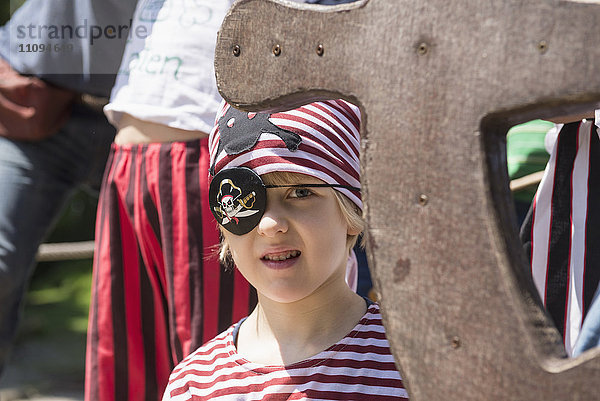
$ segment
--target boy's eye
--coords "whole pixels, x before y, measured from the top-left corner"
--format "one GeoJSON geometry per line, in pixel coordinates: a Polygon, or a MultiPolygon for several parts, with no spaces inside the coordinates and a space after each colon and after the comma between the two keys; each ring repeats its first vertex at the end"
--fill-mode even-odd
{"type": "Polygon", "coordinates": [[[292,188],[292,189],[289,196],[292,198],[304,198],[310,196],[312,193],[310,189],[306,188],[292,188]]]}

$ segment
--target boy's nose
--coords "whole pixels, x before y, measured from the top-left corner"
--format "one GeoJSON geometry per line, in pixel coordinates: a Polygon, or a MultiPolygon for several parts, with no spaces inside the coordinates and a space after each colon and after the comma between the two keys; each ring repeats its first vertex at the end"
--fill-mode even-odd
{"type": "Polygon", "coordinates": [[[279,233],[283,233],[287,232],[288,228],[288,223],[287,219],[280,209],[279,211],[272,207],[267,206],[264,214],[261,218],[258,224],[257,228],[257,232],[261,235],[271,237],[279,233]]]}

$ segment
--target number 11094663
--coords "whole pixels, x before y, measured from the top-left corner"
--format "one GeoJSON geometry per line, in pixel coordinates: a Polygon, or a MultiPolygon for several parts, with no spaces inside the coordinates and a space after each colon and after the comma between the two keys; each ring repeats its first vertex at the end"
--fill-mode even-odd
{"type": "Polygon", "coordinates": [[[59,53],[63,52],[72,52],[74,48],[73,44],[67,43],[48,44],[42,43],[28,43],[26,44],[18,44],[18,52],[21,53],[53,52],[59,53]]]}

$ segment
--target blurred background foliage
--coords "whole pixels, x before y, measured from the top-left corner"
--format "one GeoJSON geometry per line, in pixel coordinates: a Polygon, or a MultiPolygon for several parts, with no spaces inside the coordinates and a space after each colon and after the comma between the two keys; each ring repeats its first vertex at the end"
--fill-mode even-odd
{"type": "Polygon", "coordinates": [[[19,7],[20,7],[25,0],[0,0],[0,24],[4,24],[9,18],[12,13],[19,7]]]}
{"type": "MultiPolygon", "coordinates": [[[[90,294],[92,259],[46,262],[39,262],[32,278],[26,300],[24,319],[20,332],[20,340],[26,340],[31,336],[63,336],[70,333],[74,336],[73,341],[84,345],[90,294]]],[[[97,197],[84,190],[78,190],[65,207],[56,225],[45,242],[49,243],[94,240],[94,227],[97,197]]]]}

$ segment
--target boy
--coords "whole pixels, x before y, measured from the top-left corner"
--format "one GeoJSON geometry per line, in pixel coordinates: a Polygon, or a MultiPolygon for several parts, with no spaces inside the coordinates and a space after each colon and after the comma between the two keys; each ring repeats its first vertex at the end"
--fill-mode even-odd
{"type": "Polygon", "coordinates": [[[218,114],[209,142],[211,166],[210,206],[223,235],[220,259],[233,261],[239,270],[258,291],[258,305],[248,317],[204,345],[178,365],[171,375],[163,400],[254,400],[273,399],[366,400],[404,400],[408,398],[389,348],[378,307],[354,293],[345,283],[345,273],[351,248],[363,228],[359,170],[360,114],[356,107],[342,100],[312,103],[287,112],[271,114],[244,113],[224,104],[218,114]]]}

